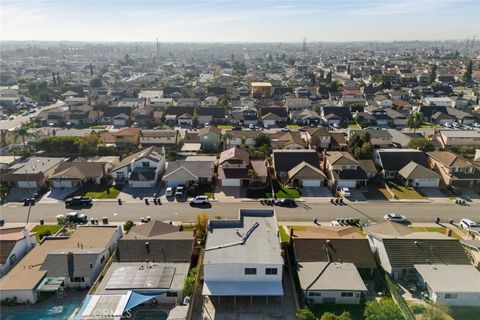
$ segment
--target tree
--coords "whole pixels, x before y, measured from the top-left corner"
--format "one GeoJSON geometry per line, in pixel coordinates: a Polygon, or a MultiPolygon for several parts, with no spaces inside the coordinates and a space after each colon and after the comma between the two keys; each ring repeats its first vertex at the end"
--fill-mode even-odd
{"type": "Polygon", "coordinates": [[[304,306],[298,310],[296,314],[296,319],[299,320],[315,320],[317,319],[313,313],[307,306],[304,306]]]}
{"type": "Polygon", "coordinates": [[[429,80],[429,84],[431,84],[431,83],[435,82],[437,75],[437,65],[434,63],[431,67],[431,71],[429,80]]]}
{"type": "Polygon", "coordinates": [[[267,146],[269,147],[271,142],[271,138],[266,134],[264,133],[260,133],[259,135],[255,137],[255,147],[267,146]]]}
{"type": "Polygon", "coordinates": [[[0,184],[0,201],[3,201],[8,194],[10,190],[10,187],[8,183],[4,181],[1,181],[0,184]]]}
{"type": "Polygon", "coordinates": [[[55,87],[57,87],[57,82],[55,77],[55,73],[53,72],[52,71],[53,85],[55,87]]]}
{"type": "Polygon", "coordinates": [[[240,139],[241,140],[240,147],[241,149],[245,149],[246,145],[247,137],[243,135],[242,135],[240,139]]]}
{"type": "Polygon", "coordinates": [[[332,72],[334,71],[330,70],[327,74],[326,79],[325,77],[325,82],[327,83],[331,83],[332,81],[332,72]]]}
{"type": "Polygon", "coordinates": [[[92,156],[96,154],[99,140],[99,136],[95,133],[92,133],[79,139],[75,141],[75,145],[78,147],[78,151],[81,156],[92,156]]]}
{"type": "Polygon", "coordinates": [[[351,314],[347,311],[343,311],[340,315],[337,315],[333,313],[329,312],[324,312],[321,317],[320,320],[351,320],[352,318],[351,314]]]}
{"type": "Polygon", "coordinates": [[[414,130],[414,134],[416,130],[416,129],[420,127],[423,122],[423,114],[420,112],[413,112],[415,113],[411,113],[407,118],[407,125],[409,128],[414,130]]]}
{"type": "Polygon", "coordinates": [[[416,138],[414,139],[413,139],[409,142],[408,147],[414,149],[418,149],[422,151],[427,152],[434,151],[435,149],[435,147],[433,143],[425,138],[416,138]]]}
{"type": "Polygon", "coordinates": [[[15,140],[20,137],[21,137],[24,151],[26,150],[26,137],[31,136],[31,134],[28,130],[28,127],[24,125],[21,125],[21,126],[15,129],[13,135],[14,133],[14,136],[15,140]]]}
{"type": "Polygon", "coordinates": [[[384,298],[379,301],[371,301],[367,302],[365,307],[364,314],[365,320],[405,320],[399,308],[391,298],[384,298]]]}
{"type": "Polygon", "coordinates": [[[231,100],[228,96],[224,95],[223,95],[219,97],[218,101],[218,105],[224,107],[228,107],[230,104],[231,100]]]}
{"type": "Polygon", "coordinates": [[[184,284],[182,291],[183,296],[191,296],[193,293],[195,288],[196,276],[198,271],[198,267],[196,267],[191,269],[188,275],[185,279],[184,284]]]}
{"type": "Polygon", "coordinates": [[[197,215],[196,219],[196,223],[194,227],[194,234],[197,239],[202,243],[205,241],[208,229],[208,224],[209,218],[208,214],[204,212],[197,215]]]}
{"type": "Polygon", "coordinates": [[[390,89],[391,87],[391,82],[388,76],[384,75],[383,74],[382,81],[382,87],[385,89],[390,89]]]}
{"type": "Polygon", "coordinates": [[[128,233],[133,226],[135,226],[135,223],[131,220],[129,220],[125,222],[123,226],[123,230],[128,233]]]}
{"type": "Polygon", "coordinates": [[[90,72],[90,76],[93,76],[94,74],[93,67],[91,63],[89,65],[90,72]]]}
{"type": "Polygon", "coordinates": [[[253,181],[257,181],[258,179],[258,175],[256,171],[252,168],[248,170],[248,175],[253,181]]]}
{"type": "Polygon", "coordinates": [[[470,83],[472,82],[473,64],[471,59],[468,64],[465,72],[463,76],[463,81],[466,83],[470,83]]]}

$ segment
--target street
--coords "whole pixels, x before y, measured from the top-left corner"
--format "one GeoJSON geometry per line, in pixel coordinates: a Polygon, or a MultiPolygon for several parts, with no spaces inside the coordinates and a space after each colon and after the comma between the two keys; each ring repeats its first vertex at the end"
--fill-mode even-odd
{"type": "Polygon", "coordinates": [[[29,122],[31,117],[35,117],[36,116],[42,111],[47,110],[58,107],[63,105],[64,103],[60,101],[60,102],[55,103],[37,110],[36,109],[35,113],[29,114],[24,116],[22,115],[15,116],[15,118],[11,120],[1,120],[0,123],[0,129],[4,129],[9,130],[13,129],[23,124],[23,123],[27,123],[29,122]]]}
{"type": "MultiPolygon", "coordinates": [[[[55,215],[76,210],[86,214],[89,218],[94,217],[98,218],[107,217],[113,222],[122,222],[128,220],[139,221],[141,217],[149,216],[153,219],[193,222],[197,213],[206,212],[213,218],[217,217],[226,218],[236,218],[240,208],[274,208],[279,221],[312,221],[315,216],[320,221],[330,221],[336,218],[345,217],[355,217],[363,220],[382,221],[385,213],[403,213],[413,222],[433,222],[436,217],[440,217],[442,221],[446,221],[450,218],[457,222],[462,218],[467,217],[476,220],[480,220],[480,206],[477,204],[469,206],[461,206],[453,204],[415,203],[389,203],[378,201],[372,201],[364,203],[340,206],[327,203],[299,203],[298,208],[288,208],[263,206],[257,202],[238,202],[234,203],[218,202],[212,203],[212,208],[195,208],[186,203],[165,203],[161,205],[147,205],[138,202],[119,205],[115,202],[95,202],[91,208],[85,209],[70,208],[66,209],[63,203],[38,203],[32,207],[30,219],[30,223],[37,223],[42,217],[47,222],[56,222],[55,215]]],[[[0,217],[4,218],[6,223],[20,223],[26,221],[28,207],[24,207],[19,203],[10,203],[0,207],[0,217]]]]}

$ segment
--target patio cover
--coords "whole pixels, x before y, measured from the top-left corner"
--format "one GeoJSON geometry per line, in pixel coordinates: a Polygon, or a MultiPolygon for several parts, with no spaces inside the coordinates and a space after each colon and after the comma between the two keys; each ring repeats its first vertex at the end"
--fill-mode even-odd
{"type": "Polygon", "coordinates": [[[124,312],[125,312],[131,309],[161,295],[167,292],[163,291],[160,292],[160,291],[144,293],[140,293],[133,291],[132,292],[129,299],[127,304],[125,307],[124,312]]]}
{"type": "Polygon", "coordinates": [[[53,292],[58,290],[63,284],[66,278],[62,277],[57,277],[59,278],[51,277],[46,277],[39,286],[37,290],[37,291],[42,292],[53,292]]]}
{"type": "Polygon", "coordinates": [[[269,281],[255,282],[233,281],[205,281],[203,288],[202,295],[209,296],[283,296],[284,294],[281,281],[269,281]]]}

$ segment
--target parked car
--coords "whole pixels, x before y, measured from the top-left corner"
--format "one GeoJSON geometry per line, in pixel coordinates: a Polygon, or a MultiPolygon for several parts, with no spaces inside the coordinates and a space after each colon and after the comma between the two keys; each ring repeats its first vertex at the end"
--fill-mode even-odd
{"type": "Polygon", "coordinates": [[[330,223],[330,226],[333,227],[340,227],[343,225],[341,224],[337,221],[336,220],[332,220],[330,223]]]}
{"type": "Polygon", "coordinates": [[[88,223],[88,219],[87,215],[78,213],[79,212],[69,212],[69,213],[57,215],[56,218],[58,223],[61,224],[67,223],[82,224],[88,223]]]}
{"type": "Polygon", "coordinates": [[[34,206],[36,201],[35,197],[31,197],[33,198],[25,198],[23,199],[24,205],[24,206],[28,206],[30,205],[34,206]]]}
{"type": "Polygon", "coordinates": [[[209,200],[207,196],[201,195],[200,195],[193,198],[189,199],[190,205],[204,205],[209,204],[209,200]]]}
{"type": "Polygon", "coordinates": [[[339,128],[339,127],[338,123],[333,123],[333,127],[335,128],[339,128]]]}
{"type": "Polygon", "coordinates": [[[174,196],[175,190],[173,187],[167,187],[165,192],[165,196],[167,197],[171,197],[174,196]]]}
{"type": "Polygon", "coordinates": [[[230,130],[235,131],[241,131],[242,129],[242,127],[240,126],[235,126],[230,130]]]}
{"type": "Polygon", "coordinates": [[[447,122],[448,123],[444,123],[444,127],[449,128],[453,127],[452,126],[451,124],[447,122]]]}
{"type": "Polygon", "coordinates": [[[180,185],[176,187],[175,196],[177,199],[182,198],[184,197],[185,191],[185,185],[180,185]]]}
{"type": "Polygon", "coordinates": [[[277,200],[276,204],[279,206],[290,207],[295,207],[296,205],[296,203],[294,199],[284,198],[286,199],[281,199],[277,200]]]}
{"type": "Polygon", "coordinates": [[[346,198],[347,198],[351,196],[351,192],[350,192],[349,188],[345,187],[341,187],[339,191],[342,196],[346,198]]]}
{"type": "Polygon", "coordinates": [[[92,204],[92,199],[88,197],[77,196],[75,197],[66,199],[65,202],[66,206],[88,206],[92,204]]]}
{"type": "Polygon", "coordinates": [[[305,131],[309,128],[307,127],[300,127],[299,130],[299,132],[307,132],[305,131]]]}
{"type": "Polygon", "coordinates": [[[285,127],[281,129],[281,132],[290,132],[290,129],[287,127],[285,127]]]}
{"type": "Polygon", "coordinates": [[[471,125],[473,125],[473,127],[478,128],[480,128],[480,123],[475,122],[471,125]]]}
{"type": "Polygon", "coordinates": [[[401,223],[405,223],[409,222],[408,218],[404,215],[396,213],[389,213],[391,214],[387,214],[384,216],[384,220],[389,221],[397,222],[401,223]]]}
{"type": "Polygon", "coordinates": [[[460,226],[464,229],[468,229],[473,228],[480,227],[480,224],[472,220],[467,218],[462,218],[460,222],[460,226]]]}

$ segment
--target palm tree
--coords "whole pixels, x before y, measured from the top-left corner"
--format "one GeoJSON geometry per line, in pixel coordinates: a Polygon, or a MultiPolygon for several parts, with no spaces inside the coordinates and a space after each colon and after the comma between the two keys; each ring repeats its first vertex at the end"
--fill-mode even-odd
{"type": "Polygon", "coordinates": [[[21,125],[21,126],[16,128],[14,131],[14,137],[15,141],[19,136],[20,138],[21,136],[22,140],[23,149],[26,150],[26,137],[33,135],[28,131],[28,127],[21,125]]]}
{"type": "Polygon", "coordinates": [[[414,130],[414,134],[416,130],[416,129],[420,127],[423,121],[423,114],[420,112],[414,112],[407,117],[407,124],[409,128],[414,130]]]}

